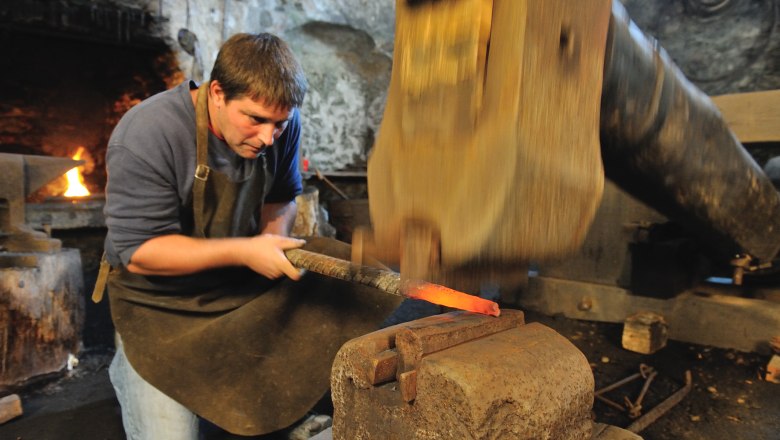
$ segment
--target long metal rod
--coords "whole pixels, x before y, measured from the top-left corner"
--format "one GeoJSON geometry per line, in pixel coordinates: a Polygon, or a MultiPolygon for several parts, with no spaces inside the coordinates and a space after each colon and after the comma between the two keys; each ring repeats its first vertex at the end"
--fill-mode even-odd
{"type": "Polygon", "coordinates": [[[648,390],[651,383],[658,373],[654,370],[646,379],[640,392],[636,400],[632,403],[626,396],[626,402],[629,409],[629,417],[634,419],[638,418],[641,414],[642,406],[642,402],[648,390]]]}
{"type": "Polygon", "coordinates": [[[645,377],[654,371],[653,367],[650,367],[640,363],[640,372],[631,375],[612,384],[595,391],[595,395],[601,395],[605,393],[620,387],[641,377],[645,377]]]}
{"type": "Polygon", "coordinates": [[[333,190],[341,196],[344,200],[348,200],[349,198],[342,190],[338,188],[338,186],[325,176],[321,173],[319,169],[315,168],[315,173],[318,179],[324,182],[333,190]]]}
{"type": "Polygon", "coordinates": [[[626,409],[625,407],[616,402],[601,395],[595,394],[594,396],[595,398],[612,407],[621,411],[625,411],[626,409]]]}
{"type": "Polygon", "coordinates": [[[372,287],[393,295],[414,299],[422,299],[437,304],[494,316],[500,316],[500,311],[497,303],[439,285],[419,280],[402,280],[400,274],[393,271],[355,264],[348,261],[313,252],[300,249],[292,249],[284,252],[287,257],[294,266],[327,276],[372,287]]]}
{"type": "Polygon", "coordinates": [[[285,250],[285,255],[296,268],[304,269],[327,276],[376,288],[388,293],[398,296],[407,297],[401,288],[402,284],[400,274],[389,270],[385,270],[367,266],[354,264],[348,261],[313,252],[300,249],[285,250]]]}

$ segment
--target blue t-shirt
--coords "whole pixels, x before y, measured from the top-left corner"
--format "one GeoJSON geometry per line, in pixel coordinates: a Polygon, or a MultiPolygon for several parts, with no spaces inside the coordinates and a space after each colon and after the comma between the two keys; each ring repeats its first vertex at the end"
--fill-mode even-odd
{"type": "MultiPolygon", "coordinates": [[[[108,178],[104,213],[108,230],[105,247],[108,260],[113,266],[128,264],[133,253],[147,240],[157,236],[182,233],[182,224],[187,224],[192,212],[184,208],[190,199],[196,165],[196,135],[195,110],[189,91],[198,87],[193,81],[186,81],[180,85],[151,97],[129,110],[116,126],[109,140],[106,159],[108,178]]],[[[267,167],[273,183],[265,199],[265,203],[279,203],[291,201],[303,190],[298,160],[301,126],[299,112],[295,109],[292,118],[284,132],[266,152],[267,167]]],[[[251,174],[260,161],[252,159],[243,159],[232,151],[227,144],[210,132],[209,137],[208,166],[235,181],[243,180],[251,174]]]]}

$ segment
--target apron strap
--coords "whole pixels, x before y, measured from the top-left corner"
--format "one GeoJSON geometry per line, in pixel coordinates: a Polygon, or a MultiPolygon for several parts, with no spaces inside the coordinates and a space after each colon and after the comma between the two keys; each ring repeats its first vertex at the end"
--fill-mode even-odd
{"type": "Polygon", "coordinates": [[[206,182],[209,176],[210,170],[207,164],[208,138],[208,82],[204,82],[199,88],[197,97],[196,110],[196,117],[197,163],[192,190],[193,198],[194,236],[200,238],[205,238],[205,224],[204,203],[206,182]]]}
{"type": "Polygon", "coordinates": [[[94,303],[100,303],[104,295],[107,280],[111,267],[106,258],[106,254],[104,250],[101,258],[100,263],[98,275],[93,291],[91,298],[94,303]]]}

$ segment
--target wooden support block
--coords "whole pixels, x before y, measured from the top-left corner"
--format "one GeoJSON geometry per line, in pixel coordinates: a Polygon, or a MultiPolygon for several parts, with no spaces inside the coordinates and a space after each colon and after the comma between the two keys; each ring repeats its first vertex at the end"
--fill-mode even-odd
{"type": "Polygon", "coordinates": [[[729,127],[742,143],[757,142],[780,141],[780,108],[777,104],[780,99],[780,90],[763,91],[716,96],[711,99],[720,110],[729,127]]]}
{"type": "Polygon", "coordinates": [[[769,382],[776,383],[780,383],[780,356],[776,355],[773,355],[770,360],[767,366],[767,371],[765,376],[765,380],[769,382]]]}
{"type": "Polygon", "coordinates": [[[640,312],[626,318],[622,337],[622,344],[625,349],[639,353],[646,354],[651,354],[666,346],[668,335],[668,326],[663,316],[650,312],[640,312]]]}
{"type": "Polygon", "coordinates": [[[15,418],[22,415],[23,411],[20,398],[16,393],[0,398],[0,425],[15,418]]]}

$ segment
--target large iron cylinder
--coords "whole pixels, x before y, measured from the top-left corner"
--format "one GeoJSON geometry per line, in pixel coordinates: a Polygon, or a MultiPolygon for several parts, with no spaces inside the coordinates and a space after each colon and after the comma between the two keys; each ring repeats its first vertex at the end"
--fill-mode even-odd
{"type": "Polygon", "coordinates": [[[601,112],[601,144],[606,176],[633,195],[698,234],[716,253],[726,257],[745,252],[763,261],[771,260],[780,251],[780,197],[771,182],[730,130],[719,111],[708,97],[687,80],[665,51],[631,22],[621,4],[615,0],[607,42],[601,112]]]}

